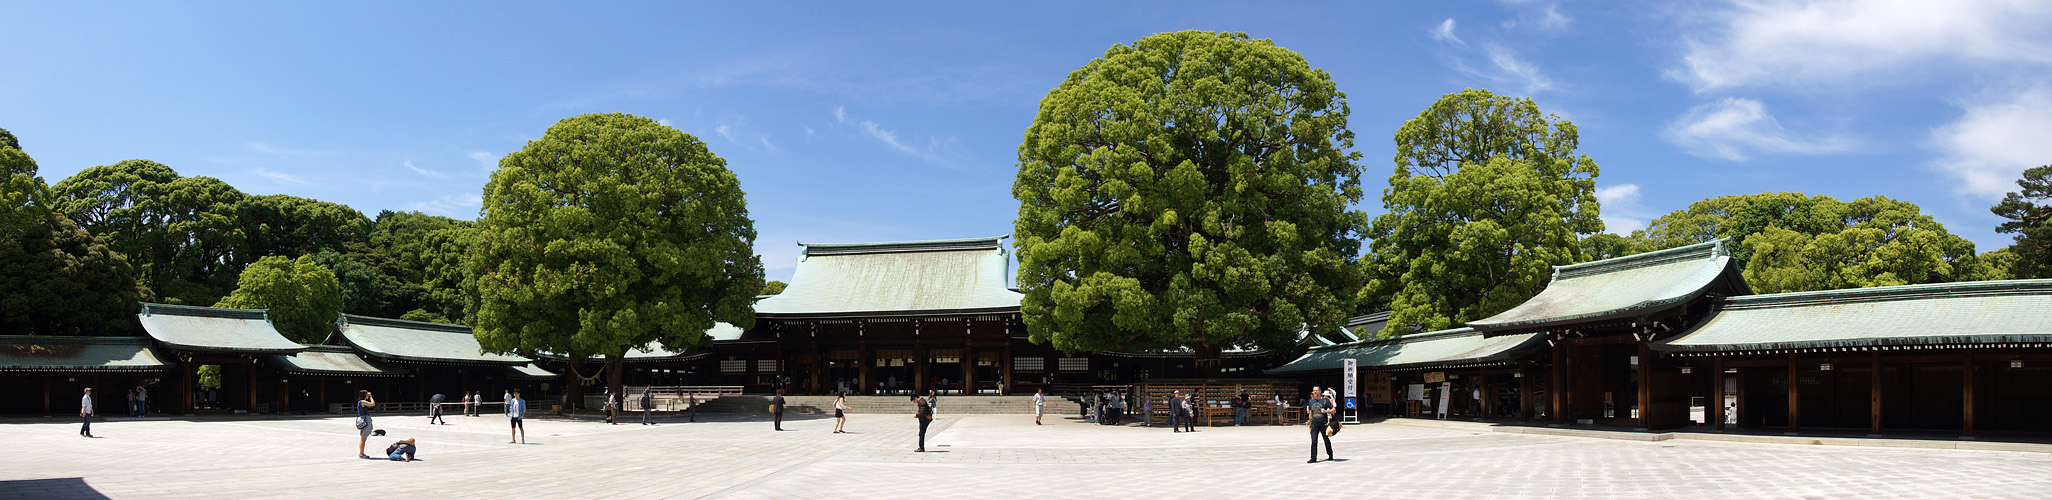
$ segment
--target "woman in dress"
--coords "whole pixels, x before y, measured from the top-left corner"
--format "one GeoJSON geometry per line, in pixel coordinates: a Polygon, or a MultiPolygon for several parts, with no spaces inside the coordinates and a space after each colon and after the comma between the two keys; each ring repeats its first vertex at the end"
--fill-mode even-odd
{"type": "Polygon", "coordinates": [[[359,390],[358,394],[359,398],[356,405],[356,412],[357,416],[356,425],[360,433],[359,450],[359,457],[365,459],[372,458],[364,453],[368,437],[372,434],[373,426],[369,412],[376,404],[372,394],[367,390],[359,390]]]}

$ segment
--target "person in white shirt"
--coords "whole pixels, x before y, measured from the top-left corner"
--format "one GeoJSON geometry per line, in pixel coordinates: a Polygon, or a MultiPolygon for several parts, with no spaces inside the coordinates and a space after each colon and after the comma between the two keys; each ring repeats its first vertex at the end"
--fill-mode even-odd
{"type": "Polygon", "coordinates": [[[82,419],[82,426],[80,432],[81,437],[93,438],[90,432],[90,424],[91,418],[95,415],[91,388],[85,388],[81,401],[81,410],[79,414],[82,419]]]}
{"type": "Polygon", "coordinates": [[[1037,389],[1032,399],[1033,403],[1035,419],[1036,425],[1042,425],[1042,418],[1045,401],[1043,390],[1037,389]]]}
{"type": "Polygon", "coordinates": [[[511,431],[509,444],[520,443],[525,444],[523,420],[526,410],[526,405],[524,399],[518,399],[519,391],[510,391],[506,406],[506,414],[509,418],[511,431]]]}

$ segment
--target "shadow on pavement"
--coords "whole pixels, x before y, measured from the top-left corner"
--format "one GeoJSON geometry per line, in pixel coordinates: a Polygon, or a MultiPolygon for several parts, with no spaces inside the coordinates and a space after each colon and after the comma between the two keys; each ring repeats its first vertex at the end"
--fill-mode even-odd
{"type": "Polygon", "coordinates": [[[109,498],[91,487],[81,477],[64,478],[0,481],[0,498],[57,498],[90,500],[109,498]]]}

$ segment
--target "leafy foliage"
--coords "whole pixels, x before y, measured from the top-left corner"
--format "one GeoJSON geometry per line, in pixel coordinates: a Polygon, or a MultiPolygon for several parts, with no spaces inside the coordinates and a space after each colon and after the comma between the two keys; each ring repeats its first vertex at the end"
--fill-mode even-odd
{"type": "Polygon", "coordinates": [[[45,206],[48,190],[43,179],[38,176],[38,165],[29,155],[13,147],[0,147],[0,177],[0,201],[0,235],[11,239],[16,238],[35,227],[41,226],[48,210],[45,206]]]}
{"type": "Polygon", "coordinates": [[[1996,227],[1998,232],[2015,234],[2015,242],[2009,249],[2008,269],[2016,278],[2052,278],[2052,164],[2026,170],[2018,181],[2019,191],[2008,193],[2000,203],[1990,210],[2007,220],[1996,227]]]}
{"type": "Polygon", "coordinates": [[[198,388],[203,391],[209,391],[218,389],[223,386],[223,373],[221,365],[201,365],[196,371],[198,388]]]}
{"type": "Polygon", "coordinates": [[[2006,278],[2005,271],[1976,255],[1973,243],[1951,233],[1913,204],[1878,196],[1846,203],[1828,196],[1807,196],[1800,193],[1764,193],[1717,197],[1693,203],[1690,207],[1658,218],[1632,236],[1648,251],[1731,237],[1733,255],[1741,261],[1744,277],[1756,292],[1769,293],[2006,278]]]}
{"type": "Polygon", "coordinates": [[[234,308],[266,309],[275,328],[288,338],[301,343],[316,343],[326,338],[343,306],[338,280],[333,272],[315,262],[312,256],[303,256],[294,261],[278,256],[267,256],[250,265],[241,275],[238,288],[214,306],[234,308]]]}
{"type": "Polygon", "coordinates": [[[474,318],[478,340],[486,349],[501,352],[548,352],[570,356],[573,372],[585,357],[606,354],[610,387],[620,390],[619,361],[629,349],[658,344],[675,352],[710,343],[705,333],[719,320],[745,328],[753,324],[753,301],[763,287],[762,265],[751,249],[755,234],[737,177],[697,138],[643,117],[620,114],[588,114],[560,120],[540,138],[504,158],[484,190],[484,211],[479,238],[470,250],[479,302],[474,318]]]}
{"type": "MultiPolygon", "coordinates": [[[[1370,230],[1372,241],[1364,264],[1371,279],[1360,302],[1387,305],[1393,313],[1381,334],[1385,336],[1443,329],[1505,311],[1536,294],[1548,281],[1552,266],[1584,261],[1582,236],[1603,230],[1593,186],[1600,169],[1589,156],[1577,153],[1578,131],[1571,122],[1543,114],[1530,99],[1499,96],[1485,90],[1470,89],[1444,96],[1398,129],[1396,167],[1382,198],[1388,213],[1376,217],[1370,230]]],[[[1618,252],[1601,241],[1589,250],[1618,252]]]]}
{"type": "Polygon", "coordinates": [[[331,271],[335,274],[342,303],[342,311],[346,313],[365,315],[380,315],[384,305],[382,291],[379,287],[379,276],[375,270],[343,254],[327,249],[311,256],[314,262],[331,271]]]}
{"type": "Polygon", "coordinates": [[[1242,34],[1188,31],[1151,36],[1110,50],[1073,73],[1044,98],[1019,150],[1019,172],[1012,191],[1021,204],[1015,230],[1023,315],[1032,339],[1069,352],[1183,346],[1196,350],[1200,367],[1215,367],[1219,350],[1230,346],[1289,347],[1303,326],[1329,331],[1341,327],[1360,279],[1354,263],[1367,216],[1347,207],[1360,199],[1358,153],[1352,153],[1345,98],[1326,72],[1311,67],[1299,54],[1242,34]]]}
{"type": "Polygon", "coordinates": [[[4,128],[0,128],[0,148],[10,148],[20,150],[21,148],[18,138],[13,134],[4,128]]]}
{"type": "Polygon", "coordinates": [[[146,160],[128,160],[111,165],[91,167],[52,187],[53,208],[75,221],[80,227],[106,240],[110,248],[127,256],[138,272],[138,281],[169,303],[211,304],[232,287],[241,268],[256,257],[242,250],[248,235],[238,216],[238,207],[248,196],[216,179],[208,177],[183,178],[167,166],[146,160]]]}
{"type": "Polygon", "coordinates": [[[784,291],[788,286],[788,284],[780,281],[768,281],[759,295],[777,295],[784,291]]]}
{"type": "Polygon", "coordinates": [[[0,241],[0,332],[46,335],[99,335],[127,333],[139,298],[132,270],[125,258],[60,214],[42,211],[45,221],[18,234],[0,241]]]}

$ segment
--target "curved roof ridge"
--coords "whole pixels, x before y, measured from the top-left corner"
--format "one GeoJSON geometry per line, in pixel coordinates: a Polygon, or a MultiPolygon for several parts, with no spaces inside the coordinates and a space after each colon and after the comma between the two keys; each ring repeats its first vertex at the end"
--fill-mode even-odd
{"type": "Polygon", "coordinates": [[[1705,260],[1730,255],[1725,245],[1729,238],[1719,238],[1707,242],[1582,263],[1558,266],[1554,266],[1555,275],[1554,279],[1563,279],[1691,260],[1705,260]]]}
{"type": "Polygon", "coordinates": [[[466,325],[458,325],[358,315],[343,313],[338,317],[338,326],[346,326],[352,324],[441,331],[451,333],[474,334],[474,329],[466,325]]]}
{"type": "Polygon", "coordinates": [[[1717,303],[1718,310],[1736,310],[1793,307],[1838,303],[1872,302],[1967,296],[2036,295],[2052,293],[2052,279],[2024,279],[1922,284],[1809,291],[1727,297],[1717,303]]]}
{"type": "Polygon", "coordinates": [[[1323,350],[1381,344],[1398,344],[1427,341],[1466,335],[1480,335],[1482,331],[1469,327],[1458,327],[1454,328],[1427,332],[1422,332],[1396,336],[1369,339],[1310,348],[1310,350],[1323,350]]]}
{"type": "Polygon", "coordinates": [[[980,250],[1003,250],[1001,241],[1011,235],[975,238],[853,243],[821,243],[807,244],[799,241],[802,256],[841,255],[880,253],[980,250]]]}
{"type": "Polygon", "coordinates": [[[226,308],[142,302],[142,315],[146,316],[158,314],[185,316],[227,318],[231,319],[268,320],[267,309],[254,309],[226,308]]]}

